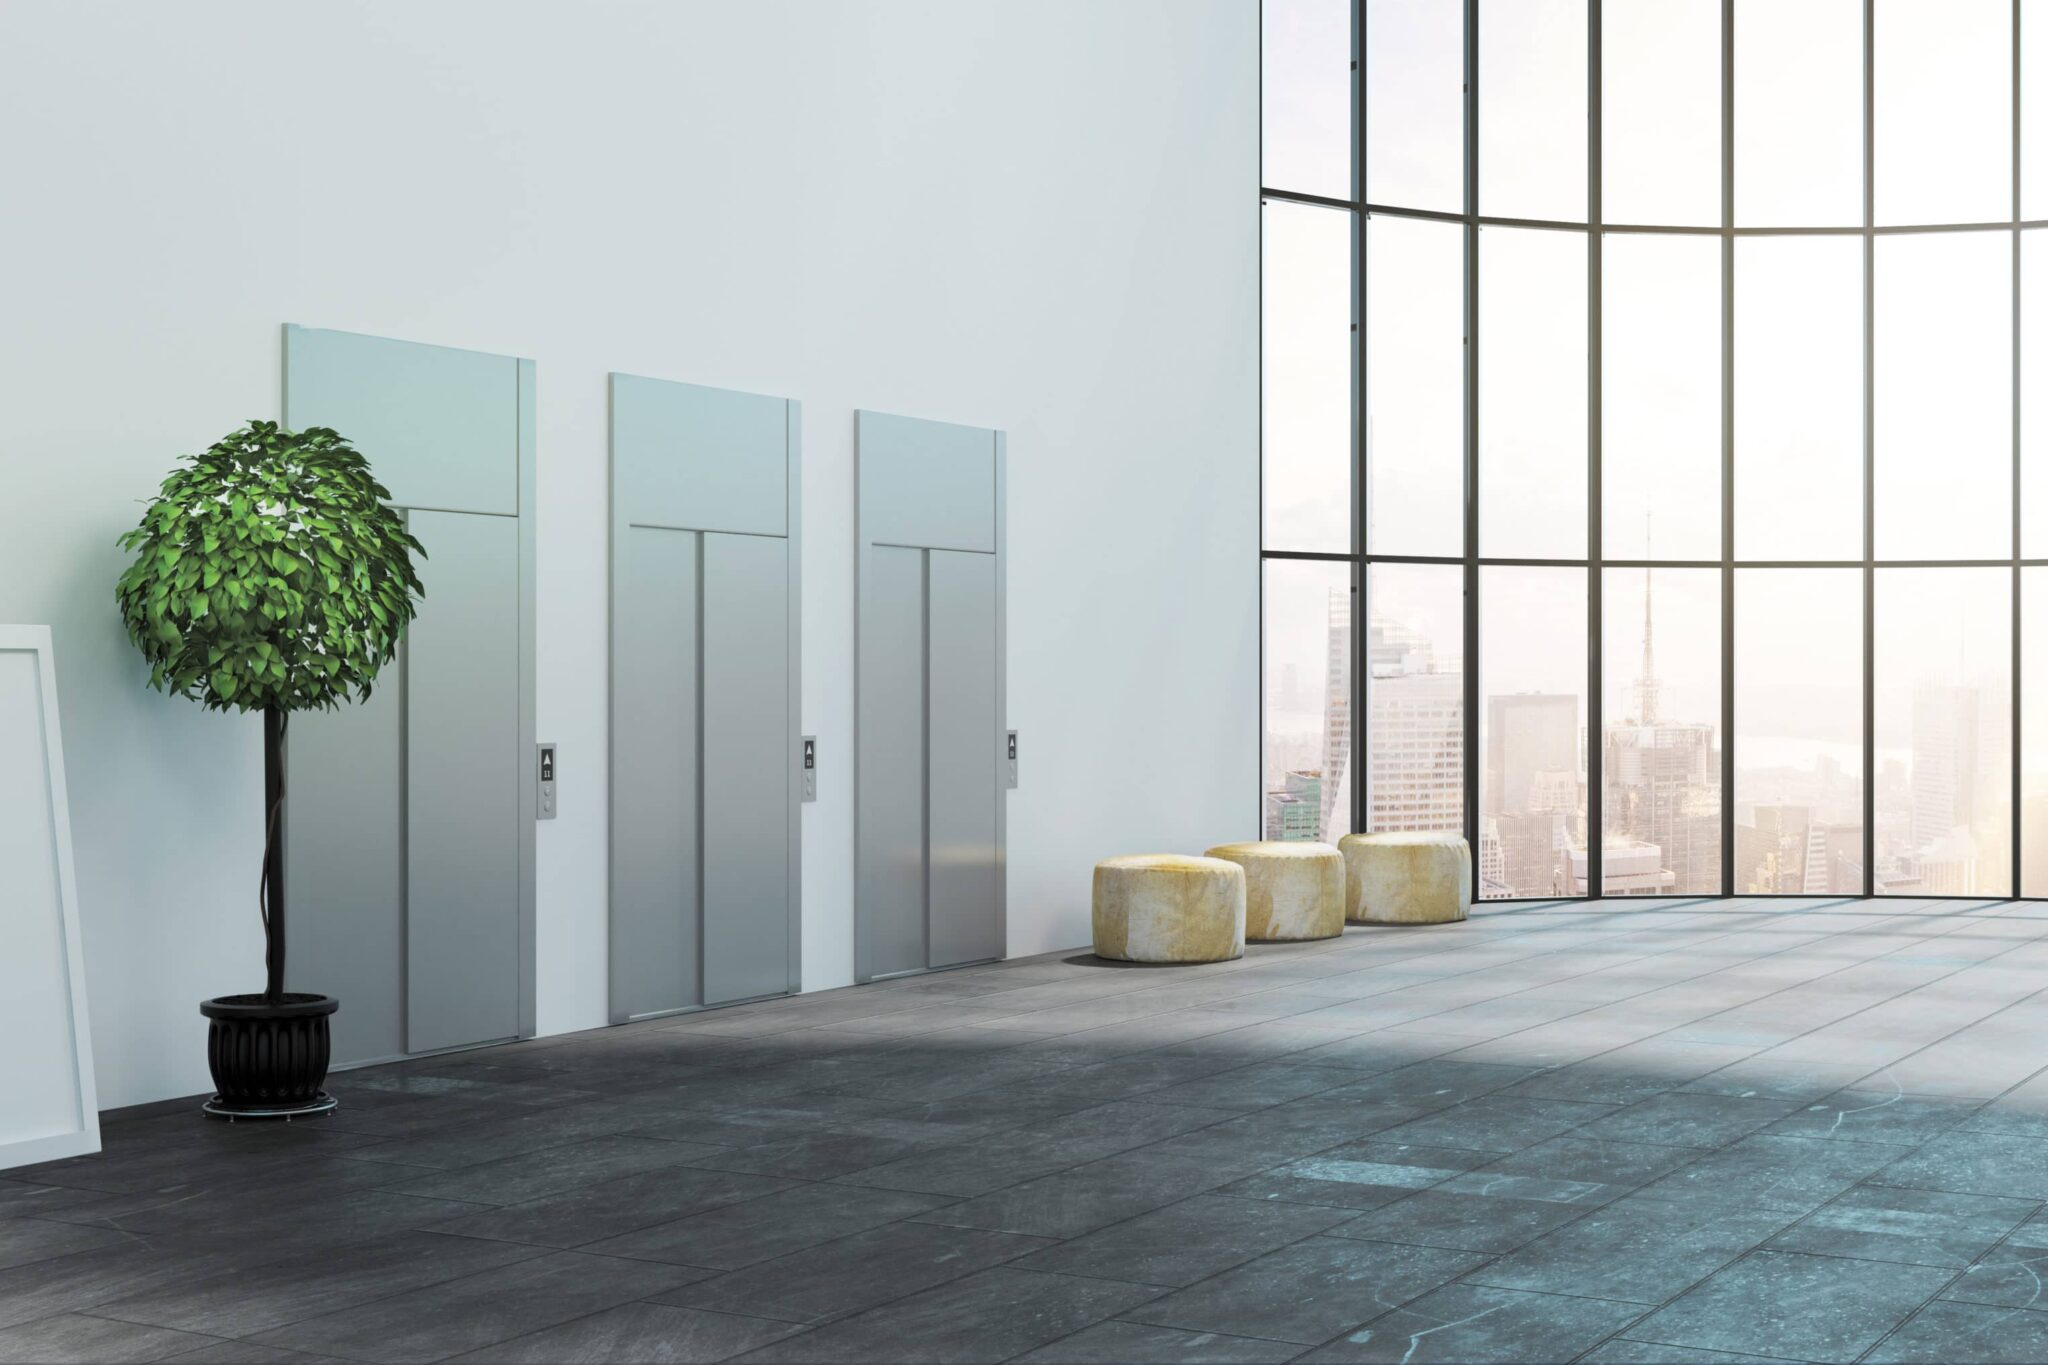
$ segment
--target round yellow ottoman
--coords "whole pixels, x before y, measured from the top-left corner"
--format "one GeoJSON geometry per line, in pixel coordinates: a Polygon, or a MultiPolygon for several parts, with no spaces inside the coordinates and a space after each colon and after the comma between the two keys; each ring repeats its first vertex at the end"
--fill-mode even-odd
{"type": "Polygon", "coordinates": [[[1157,963],[1191,963],[1221,961],[1242,957],[1245,938],[1246,879],[1237,862],[1168,854],[1113,857],[1095,865],[1093,885],[1093,933],[1095,955],[1108,959],[1157,963]]]}
{"type": "Polygon", "coordinates": [[[1469,844],[1457,834],[1432,832],[1395,832],[1345,835],[1338,843],[1345,864],[1347,921],[1360,924],[1431,924],[1466,920],[1473,895],[1469,844]]]}
{"type": "Polygon", "coordinates": [[[1244,869],[1246,884],[1245,938],[1250,942],[1289,942],[1331,938],[1342,934],[1344,919],[1344,858],[1331,844],[1301,841],[1261,841],[1225,844],[1208,849],[1207,857],[1235,862],[1244,869]]]}

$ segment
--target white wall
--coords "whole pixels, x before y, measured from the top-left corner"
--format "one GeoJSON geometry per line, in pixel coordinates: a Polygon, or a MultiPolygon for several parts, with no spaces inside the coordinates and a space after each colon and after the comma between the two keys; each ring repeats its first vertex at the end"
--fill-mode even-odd
{"type": "Polygon", "coordinates": [[[792,396],[804,401],[804,728],[821,736],[820,800],[804,809],[804,986],[844,985],[852,974],[853,409],[868,407],[1008,429],[1010,436],[1010,724],[1021,731],[1022,788],[1009,797],[1011,951],[1022,955],[1086,942],[1088,865],[1105,854],[1251,837],[1256,822],[1257,5],[1251,0],[855,0],[841,3],[509,0],[95,4],[10,0],[0,10],[0,618],[55,627],[102,1103],[113,1107],[205,1088],[200,998],[259,983],[260,724],[150,694],[113,609],[114,543],[177,456],[279,406],[279,327],[286,321],[534,357],[539,373],[539,731],[562,745],[561,818],[538,829],[539,1013],[543,1032],[605,1021],[605,374],[612,369],[792,396]]]}

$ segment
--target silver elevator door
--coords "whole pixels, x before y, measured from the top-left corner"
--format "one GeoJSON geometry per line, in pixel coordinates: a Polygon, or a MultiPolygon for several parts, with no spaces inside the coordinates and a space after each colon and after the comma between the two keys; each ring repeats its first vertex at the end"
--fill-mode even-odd
{"type": "Polygon", "coordinates": [[[520,516],[529,381],[517,359],[296,327],[287,332],[287,421],[296,427],[331,426],[356,443],[426,552],[416,566],[427,593],[394,661],[384,669],[369,703],[295,716],[288,731],[287,890],[290,985],[339,997],[333,1023],[334,1061],[344,1064],[512,1038],[522,1033],[525,916],[531,893],[531,826],[523,803],[531,724],[523,697],[531,672],[528,527],[520,516]]]}
{"type": "Polygon", "coordinates": [[[611,1016],[615,1022],[793,991],[798,985],[797,870],[796,405],[786,400],[616,374],[612,378],[613,542],[612,607],[611,1016]]]}
{"type": "Polygon", "coordinates": [[[856,976],[861,980],[1000,958],[1005,950],[1003,874],[1001,436],[990,431],[864,412],[859,415],[859,566],[856,976]]]}

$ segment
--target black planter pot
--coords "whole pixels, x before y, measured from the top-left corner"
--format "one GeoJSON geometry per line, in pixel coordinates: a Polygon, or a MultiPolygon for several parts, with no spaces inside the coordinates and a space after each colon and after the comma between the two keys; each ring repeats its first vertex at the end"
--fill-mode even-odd
{"type": "Polygon", "coordinates": [[[277,1004],[269,1004],[263,994],[232,995],[201,1002],[201,1013],[210,1020],[207,1057],[217,1093],[203,1108],[208,1115],[225,1119],[291,1119],[330,1113],[338,1103],[322,1089],[330,1060],[329,1017],[339,1008],[336,998],[315,994],[285,993],[277,1004]]]}

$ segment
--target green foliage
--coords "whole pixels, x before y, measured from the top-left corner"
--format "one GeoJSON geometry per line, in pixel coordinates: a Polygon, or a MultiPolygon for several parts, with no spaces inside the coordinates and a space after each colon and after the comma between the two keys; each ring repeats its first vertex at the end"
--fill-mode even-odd
{"type": "Polygon", "coordinates": [[[118,580],[117,598],[129,635],[151,664],[150,687],[193,698],[212,710],[333,709],[342,700],[369,698],[378,670],[390,660],[423,592],[409,552],[425,553],[385,501],[390,493],[373,478],[367,461],[333,430],[313,427],[297,433],[254,420],[168,475],[139,525],[118,542],[138,555],[118,580]]]}

